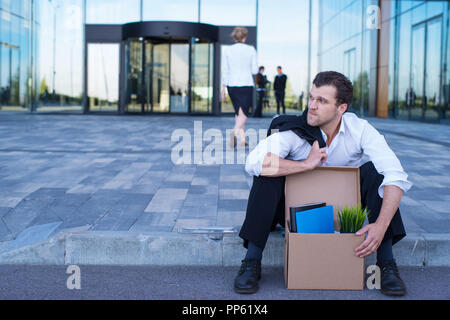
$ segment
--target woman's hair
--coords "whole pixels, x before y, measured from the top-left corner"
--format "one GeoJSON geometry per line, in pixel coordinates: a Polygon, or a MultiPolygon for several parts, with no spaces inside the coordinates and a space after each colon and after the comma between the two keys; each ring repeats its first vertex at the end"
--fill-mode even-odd
{"type": "Polygon", "coordinates": [[[237,42],[241,42],[243,39],[247,37],[248,31],[245,27],[235,27],[231,35],[232,35],[233,39],[237,42]]]}

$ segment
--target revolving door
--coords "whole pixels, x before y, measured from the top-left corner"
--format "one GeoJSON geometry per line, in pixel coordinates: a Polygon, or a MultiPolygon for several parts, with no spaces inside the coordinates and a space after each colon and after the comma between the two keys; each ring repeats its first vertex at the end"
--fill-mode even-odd
{"type": "Polygon", "coordinates": [[[213,72],[214,44],[206,40],[192,37],[184,38],[163,37],[145,38],[128,38],[126,46],[126,93],[125,112],[132,113],[212,113],[213,87],[213,72]]]}

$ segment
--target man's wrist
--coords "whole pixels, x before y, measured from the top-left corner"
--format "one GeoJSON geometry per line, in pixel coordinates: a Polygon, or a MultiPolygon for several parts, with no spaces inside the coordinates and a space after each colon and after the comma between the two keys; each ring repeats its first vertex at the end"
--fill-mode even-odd
{"type": "Polygon", "coordinates": [[[376,220],[375,224],[376,224],[383,228],[383,229],[385,232],[388,228],[390,224],[390,221],[385,220],[387,219],[383,219],[380,217],[376,220]]]}
{"type": "Polygon", "coordinates": [[[303,164],[308,172],[309,171],[310,171],[314,169],[315,167],[312,162],[307,159],[306,158],[303,162],[303,164]]]}

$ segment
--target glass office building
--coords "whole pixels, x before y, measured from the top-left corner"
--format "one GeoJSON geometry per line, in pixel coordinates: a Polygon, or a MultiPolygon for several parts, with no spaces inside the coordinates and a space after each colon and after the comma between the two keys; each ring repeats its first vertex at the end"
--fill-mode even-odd
{"type": "Polygon", "coordinates": [[[36,77],[36,70],[33,65],[36,55],[36,43],[33,36],[37,27],[37,23],[34,19],[33,15],[34,13],[32,1],[22,1],[2,0],[0,4],[0,103],[2,110],[23,110],[27,111],[33,100],[32,82],[36,77]]]}
{"type": "Polygon", "coordinates": [[[449,93],[450,75],[447,70],[450,61],[449,46],[449,1],[373,1],[369,0],[339,1],[325,0],[318,2],[318,17],[317,70],[334,69],[347,75],[354,84],[354,99],[352,105],[353,111],[367,115],[400,119],[449,123],[449,93]]]}
{"type": "MultiPolygon", "coordinates": [[[[271,89],[278,64],[288,76],[285,101],[288,113],[296,113],[305,108],[312,80],[319,70],[336,70],[348,76],[354,85],[354,97],[351,110],[362,115],[447,123],[449,110],[450,76],[447,67],[450,61],[449,18],[450,5],[448,1],[364,0],[230,0],[225,2],[216,0],[0,0],[0,111],[157,114],[205,114],[220,115],[234,112],[230,101],[220,102],[220,76],[222,51],[233,43],[230,34],[234,26],[246,26],[249,30],[248,42],[257,48],[259,65],[264,65],[271,89]]],[[[277,112],[273,90],[269,90],[263,112],[267,115],[277,112]]]]}
{"type": "Polygon", "coordinates": [[[82,111],[83,86],[81,73],[84,61],[82,56],[83,48],[83,0],[50,1],[46,0],[0,0],[0,111],[17,111],[32,112],[50,110],[73,110],[82,111]]]}

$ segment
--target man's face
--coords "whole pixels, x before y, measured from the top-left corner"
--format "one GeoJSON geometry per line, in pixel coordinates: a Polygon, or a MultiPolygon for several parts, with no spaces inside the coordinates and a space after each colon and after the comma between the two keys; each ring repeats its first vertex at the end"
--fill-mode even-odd
{"type": "Polygon", "coordinates": [[[307,121],[309,125],[314,126],[323,126],[341,117],[346,110],[347,106],[346,104],[336,105],[336,88],[330,85],[326,85],[319,87],[313,86],[310,92],[310,97],[308,105],[308,114],[307,121]]]}
{"type": "Polygon", "coordinates": [[[278,75],[279,74],[283,73],[282,72],[282,69],[281,68],[277,68],[278,75]]]}

